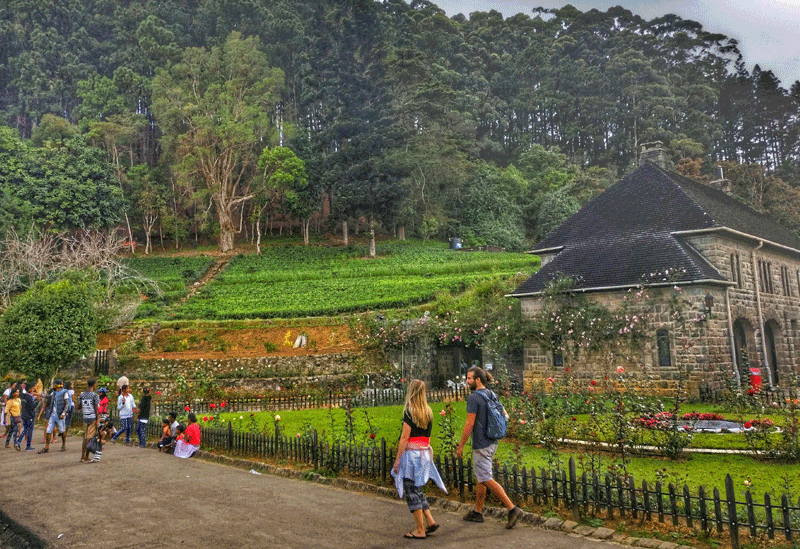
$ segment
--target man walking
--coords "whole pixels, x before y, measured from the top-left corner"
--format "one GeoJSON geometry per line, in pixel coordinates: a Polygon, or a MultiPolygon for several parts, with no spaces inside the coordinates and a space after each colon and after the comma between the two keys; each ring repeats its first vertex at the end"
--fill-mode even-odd
{"type": "Polygon", "coordinates": [[[129,386],[125,383],[121,388],[120,396],[118,397],[117,408],[119,412],[120,424],[120,428],[114,436],[110,440],[115,443],[117,438],[124,432],[125,434],[125,443],[130,445],[130,440],[133,423],[133,418],[136,407],[133,395],[129,391],[129,386]]]}
{"type": "Polygon", "coordinates": [[[506,528],[513,528],[523,512],[520,508],[515,506],[506,493],[501,485],[492,478],[492,462],[498,446],[498,441],[487,437],[486,431],[488,408],[487,399],[490,392],[485,386],[494,379],[479,366],[473,366],[467,371],[466,382],[472,392],[467,401],[467,419],[457,451],[457,456],[461,459],[464,446],[468,439],[472,436],[472,448],[473,470],[477,481],[475,509],[464,515],[463,520],[473,522],[483,522],[482,509],[485,501],[487,489],[491,491],[503,504],[509,510],[506,528]],[[487,397],[482,396],[479,392],[484,393],[487,397]]]}
{"type": "Polygon", "coordinates": [[[97,436],[98,420],[98,408],[100,399],[98,394],[94,392],[96,381],[90,378],[87,382],[87,390],[80,395],[79,399],[85,427],[83,442],[82,446],[81,463],[90,463],[87,445],[89,441],[97,436]]]}
{"type": "Polygon", "coordinates": [[[23,438],[26,440],[26,451],[32,451],[35,449],[31,446],[36,414],[36,409],[37,405],[36,400],[40,396],[33,393],[35,385],[29,381],[25,386],[25,392],[21,395],[22,407],[22,411],[21,416],[23,424],[23,428],[15,443],[16,450],[20,450],[20,445],[23,438]]]}
{"type": "Polygon", "coordinates": [[[55,379],[53,383],[53,390],[47,407],[46,416],[48,419],[48,423],[46,431],[45,447],[38,452],[40,454],[48,453],[50,443],[55,436],[54,428],[60,433],[62,440],[61,452],[66,451],[66,423],[65,419],[69,408],[69,394],[67,390],[63,388],[63,382],[59,379],[55,379]]]}

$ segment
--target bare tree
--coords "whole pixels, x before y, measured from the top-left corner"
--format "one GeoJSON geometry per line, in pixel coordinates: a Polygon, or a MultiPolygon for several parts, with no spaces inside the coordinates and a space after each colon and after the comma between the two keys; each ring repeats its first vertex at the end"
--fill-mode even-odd
{"type": "Polygon", "coordinates": [[[55,258],[59,240],[58,235],[39,231],[35,226],[24,235],[20,235],[12,227],[7,233],[4,240],[0,244],[0,298],[4,307],[9,306],[11,295],[15,292],[23,290],[33,285],[37,280],[49,280],[59,269],[55,258]]]}

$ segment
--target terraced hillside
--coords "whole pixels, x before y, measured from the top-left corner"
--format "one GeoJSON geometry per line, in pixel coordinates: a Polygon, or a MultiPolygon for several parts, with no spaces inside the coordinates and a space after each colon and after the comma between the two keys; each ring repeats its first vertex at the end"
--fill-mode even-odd
{"type": "MultiPolygon", "coordinates": [[[[258,318],[286,318],[331,315],[348,312],[403,307],[430,301],[439,292],[458,292],[477,282],[497,277],[508,277],[520,272],[530,273],[538,267],[538,259],[525,254],[457,251],[448,249],[444,243],[390,241],[378,245],[377,258],[368,260],[366,246],[328,247],[289,245],[266,247],[262,255],[239,255],[232,258],[221,272],[179,305],[153,297],[140,308],[139,318],[182,320],[216,320],[258,318]]],[[[177,283],[176,274],[187,284],[192,285],[214,261],[210,258],[204,258],[207,263],[184,266],[182,262],[189,258],[172,258],[170,268],[158,273],[156,269],[145,270],[160,280],[171,280],[172,287],[177,283]]]]}

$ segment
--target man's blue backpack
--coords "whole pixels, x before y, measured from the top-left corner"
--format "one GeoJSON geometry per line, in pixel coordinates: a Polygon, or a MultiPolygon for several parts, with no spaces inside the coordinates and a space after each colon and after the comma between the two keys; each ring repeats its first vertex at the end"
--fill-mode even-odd
{"type": "Polygon", "coordinates": [[[498,440],[506,437],[507,427],[507,423],[504,408],[495,394],[489,390],[485,391],[475,391],[479,394],[483,396],[487,403],[486,425],[484,427],[486,438],[493,440],[498,440]]]}

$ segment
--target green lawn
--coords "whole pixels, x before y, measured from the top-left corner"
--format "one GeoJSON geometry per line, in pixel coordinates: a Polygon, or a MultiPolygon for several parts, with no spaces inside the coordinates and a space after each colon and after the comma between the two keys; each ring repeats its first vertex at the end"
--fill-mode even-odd
{"type": "MultiPolygon", "coordinates": [[[[748,456],[693,454],[676,462],[658,457],[631,457],[625,467],[639,485],[645,479],[651,484],[660,479],[666,486],[670,481],[678,486],[687,484],[694,493],[701,484],[710,490],[716,487],[723,491],[726,474],[731,474],[735,485],[742,493],[746,488],[745,481],[750,478],[750,488],[758,500],[766,491],[781,495],[787,486],[796,498],[800,491],[800,465],[790,465],[758,461],[748,456]]],[[[554,458],[563,462],[565,468],[570,456],[575,457],[579,473],[592,470],[592,461],[598,473],[620,472],[622,464],[620,457],[609,454],[592,455],[585,450],[565,448],[553,457],[539,447],[526,446],[508,437],[500,445],[497,458],[501,464],[516,464],[539,468],[548,467],[548,460],[554,458]]],[[[401,427],[402,405],[376,408],[357,408],[353,410],[355,439],[359,443],[368,443],[369,434],[374,433],[377,441],[384,437],[390,447],[396,446],[401,427]]],[[[277,412],[285,436],[302,435],[310,425],[316,428],[320,435],[328,438],[343,437],[346,417],[343,409],[325,410],[283,411],[277,412]]],[[[708,435],[696,436],[694,447],[706,441],[729,441],[715,446],[734,446],[743,441],[742,435],[708,435]]],[[[439,413],[445,405],[433,402],[434,422],[432,445],[436,453],[440,451],[441,417],[439,413]]],[[[259,430],[274,432],[274,413],[262,412],[254,415],[259,430]]],[[[455,415],[456,443],[466,418],[466,403],[453,403],[455,415]]],[[[226,414],[222,418],[246,428],[250,421],[250,414],[226,414]]],[[[687,411],[719,411],[710,409],[702,409],[697,405],[688,407],[687,411]]]]}

